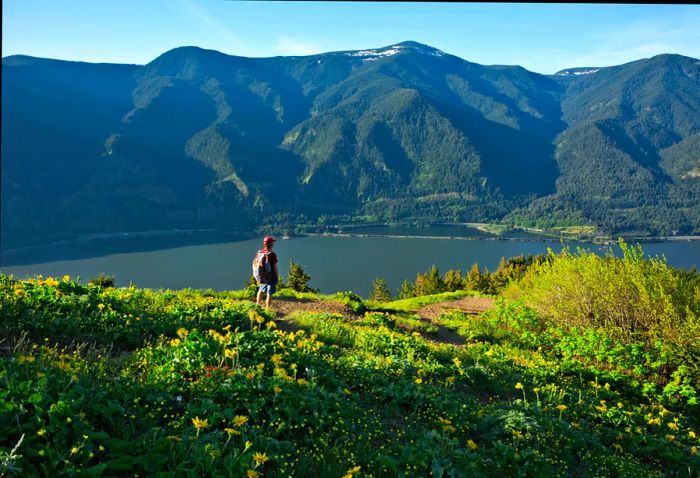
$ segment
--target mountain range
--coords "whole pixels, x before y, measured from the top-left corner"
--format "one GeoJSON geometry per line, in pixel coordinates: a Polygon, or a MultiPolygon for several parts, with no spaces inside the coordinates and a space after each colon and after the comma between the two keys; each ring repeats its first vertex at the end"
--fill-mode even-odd
{"type": "Polygon", "coordinates": [[[593,226],[601,235],[700,235],[700,60],[669,53],[613,67],[576,67],[545,76],[517,66],[488,66],[472,63],[423,44],[408,41],[382,48],[291,57],[245,58],[190,46],[170,50],[146,65],[93,64],[15,55],[2,58],[2,248],[8,248],[98,233],[195,228],[248,231],[266,227],[290,232],[298,224],[406,221],[416,223],[487,221],[538,227],[593,226]]]}

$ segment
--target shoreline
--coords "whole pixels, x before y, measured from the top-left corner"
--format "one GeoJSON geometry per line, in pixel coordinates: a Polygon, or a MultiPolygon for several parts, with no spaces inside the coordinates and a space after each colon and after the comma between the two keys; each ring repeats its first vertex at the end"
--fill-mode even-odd
{"type": "MultiPolygon", "coordinates": [[[[522,232],[533,235],[533,237],[508,237],[508,230],[502,234],[494,234],[485,223],[442,223],[438,226],[470,227],[484,234],[480,235],[466,235],[462,236],[450,235],[392,234],[352,232],[302,232],[283,237],[283,239],[298,237],[343,237],[407,239],[472,240],[494,240],[528,242],[569,242],[573,241],[596,245],[608,245],[617,243],[616,239],[599,237],[590,238],[555,236],[536,230],[523,228],[511,229],[510,232],[522,232]]],[[[123,239],[183,237],[200,237],[209,235],[226,236],[233,240],[243,240],[257,237],[252,234],[208,228],[206,229],[184,229],[99,233],[83,235],[75,238],[53,241],[43,244],[39,244],[16,247],[2,250],[3,255],[23,254],[55,247],[70,247],[123,239]]],[[[622,238],[627,242],[647,243],[684,242],[700,241],[700,236],[661,236],[657,237],[634,237],[622,238]]],[[[362,225],[349,224],[328,226],[334,229],[354,229],[366,227],[393,227],[389,224],[380,224],[362,225]]],[[[417,226],[399,226],[417,229],[424,228],[417,226]]],[[[432,226],[425,226],[426,230],[432,226]]]]}

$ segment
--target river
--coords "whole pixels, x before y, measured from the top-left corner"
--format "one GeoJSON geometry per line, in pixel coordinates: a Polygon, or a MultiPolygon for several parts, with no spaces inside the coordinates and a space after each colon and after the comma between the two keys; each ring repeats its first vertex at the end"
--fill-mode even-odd
{"type": "MultiPolygon", "coordinates": [[[[496,270],[501,257],[546,253],[548,247],[557,252],[563,247],[559,242],[536,240],[496,240],[487,238],[451,239],[459,229],[449,228],[434,228],[396,231],[385,228],[358,230],[364,237],[312,236],[295,237],[277,242],[275,248],[280,260],[280,271],[283,276],[287,274],[290,260],[298,263],[311,278],[310,285],[324,293],[351,290],[364,297],[369,294],[373,280],[381,276],[395,292],[404,279],[414,280],[417,273],[426,271],[435,263],[443,274],[447,269],[461,269],[465,274],[476,261],[482,269],[496,270]],[[392,237],[381,237],[376,234],[387,234],[392,237]],[[398,232],[408,237],[398,237],[398,232]]],[[[66,245],[49,247],[19,254],[4,254],[0,259],[0,271],[21,278],[37,275],[60,277],[67,274],[85,281],[102,273],[115,277],[118,286],[134,285],[154,289],[210,288],[216,290],[241,289],[250,274],[252,257],[260,245],[260,239],[235,240],[228,238],[129,237],[79,245],[66,245]]],[[[686,269],[700,265],[700,241],[675,241],[643,244],[644,252],[651,256],[664,255],[671,266],[686,269]]],[[[570,249],[582,247],[599,253],[611,247],[568,241],[570,249]]],[[[612,246],[618,254],[620,248],[612,246]]]]}

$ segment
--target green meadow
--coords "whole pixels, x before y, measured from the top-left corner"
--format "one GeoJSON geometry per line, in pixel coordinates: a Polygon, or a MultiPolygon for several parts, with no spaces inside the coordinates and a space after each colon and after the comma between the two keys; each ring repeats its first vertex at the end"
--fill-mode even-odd
{"type": "Polygon", "coordinates": [[[663,259],[645,257],[641,249],[622,245],[624,258],[568,250],[533,261],[489,294],[463,290],[390,301],[369,301],[349,292],[326,295],[282,289],[269,313],[253,303],[254,288],[228,292],[109,287],[100,281],[86,284],[69,277],[20,280],[0,274],[0,476],[98,476],[391,477],[698,476],[700,472],[700,273],[671,269],[663,259]],[[449,305],[472,296],[491,297],[493,306],[478,315],[449,305]],[[429,305],[445,307],[437,316],[426,320],[420,311],[429,305]],[[274,307],[287,307],[284,317],[275,316],[274,307]]]}

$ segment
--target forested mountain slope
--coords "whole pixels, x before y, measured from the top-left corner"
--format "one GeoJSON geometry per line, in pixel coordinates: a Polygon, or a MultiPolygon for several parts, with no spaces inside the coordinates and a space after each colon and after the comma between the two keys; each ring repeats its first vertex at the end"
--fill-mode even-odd
{"type": "Polygon", "coordinates": [[[288,229],[301,222],[314,222],[320,216],[376,221],[502,221],[518,224],[559,225],[594,224],[605,233],[688,234],[700,232],[700,158],[697,147],[700,133],[700,62],[677,55],[663,55],[615,67],[571,69],[547,77],[518,67],[477,65],[413,41],[381,48],[297,57],[243,58],[194,47],[175,48],[143,66],[78,63],[18,56],[3,58],[2,107],[2,221],[3,248],[93,233],[174,228],[250,229],[265,222],[283,225],[288,229]]]}

